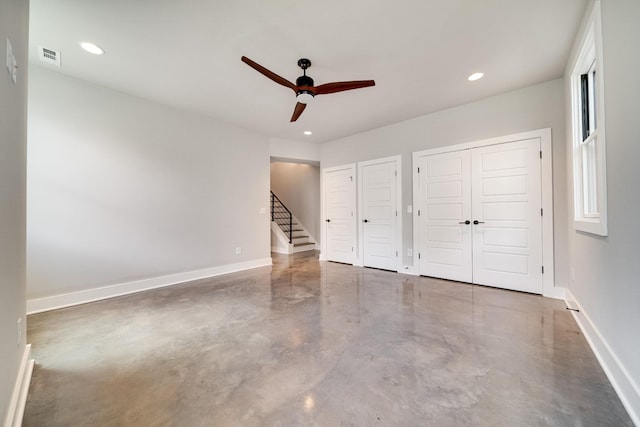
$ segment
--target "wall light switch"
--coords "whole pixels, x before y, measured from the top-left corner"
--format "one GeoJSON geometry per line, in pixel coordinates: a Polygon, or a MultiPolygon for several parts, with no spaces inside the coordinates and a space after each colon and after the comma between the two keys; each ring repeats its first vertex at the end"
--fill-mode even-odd
{"type": "Polygon", "coordinates": [[[407,213],[410,213],[408,214],[412,213],[412,205],[407,205],[407,213]]]}
{"type": "Polygon", "coordinates": [[[14,84],[16,84],[17,80],[17,71],[18,69],[17,62],[14,55],[11,43],[9,38],[6,38],[6,67],[9,74],[14,84]]]}
{"type": "Polygon", "coordinates": [[[407,255],[408,257],[412,257],[413,256],[413,252],[411,248],[407,249],[407,255]]]}
{"type": "Polygon", "coordinates": [[[19,348],[22,342],[22,318],[18,318],[17,321],[17,342],[18,348],[19,348]]]}
{"type": "Polygon", "coordinates": [[[260,207],[259,213],[262,215],[266,215],[266,208],[262,207],[261,209],[260,207]]]}
{"type": "Polygon", "coordinates": [[[236,247],[236,255],[240,255],[242,251],[242,248],[240,247],[236,247]]]}

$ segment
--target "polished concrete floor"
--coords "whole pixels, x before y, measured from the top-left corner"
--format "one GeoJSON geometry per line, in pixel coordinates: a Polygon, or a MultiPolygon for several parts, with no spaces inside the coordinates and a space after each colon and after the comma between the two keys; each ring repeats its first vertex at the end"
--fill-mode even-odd
{"type": "Polygon", "coordinates": [[[24,420],[24,426],[614,426],[633,426],[631,421],[563,302],[533,295],[323,262],[313,252],[287,256],[275,255],[272,266],[31,316],[28,320],[28,332],[36,362],[24,420]]]}

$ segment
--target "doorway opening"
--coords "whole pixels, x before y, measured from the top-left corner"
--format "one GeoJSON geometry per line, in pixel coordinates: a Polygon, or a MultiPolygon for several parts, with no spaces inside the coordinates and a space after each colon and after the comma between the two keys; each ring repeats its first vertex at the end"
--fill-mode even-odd
{"type": "Polygon", "coordinates": [[[319,162],[287,159],[271,157],[270,176],[270,185],[271,189],[270,202],[271,228],[271,248],[272,252],[288,254],[319,249],[320,239],[320,171],[319,162]]]}

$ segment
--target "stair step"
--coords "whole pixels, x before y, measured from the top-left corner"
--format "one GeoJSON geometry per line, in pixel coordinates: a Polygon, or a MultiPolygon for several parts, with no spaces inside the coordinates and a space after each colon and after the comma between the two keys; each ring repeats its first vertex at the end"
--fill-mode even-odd
{"type": "Polygon", "coordinates": [[[288,240],[291,240],[290,248],[296,248],[293,252],[297,252],[315,249],[316,244],[311,238],[303,226],[296,222],[293,222],[293,217],[287,208],[277,200],[272,197],[271,214],[271,219],[282,231],[288,240]]]}

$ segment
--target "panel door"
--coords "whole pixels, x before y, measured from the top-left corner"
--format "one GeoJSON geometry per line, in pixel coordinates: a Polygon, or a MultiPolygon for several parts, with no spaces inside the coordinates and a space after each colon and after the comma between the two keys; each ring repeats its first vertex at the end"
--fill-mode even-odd
{"type": "Polygon", "coordinates": [[[473,220],[478,222],[473,228],[473,283],[542,294],[542,227],[541,206],[540,143],[538,139],[533,139],[472,149],[472,170],[473,220]]]}
{"type": "Polygon", "coordinates": [[[459,151],[422,157],[420,161],[419,186],[419,243],[420,247],[419,262],[420,274],[459,281],[472,282],[472,261],[471,188],[470,155],[468,150],[459,151]]]}
{"type": "Polygon", "coordinates": [[[354,167],[348,167],[344,169],[333,170],[324,172],[325,225],[326,229],[325,240],[326,260],[353,264],[354,260],[355,225],[355,184],[354,180],[355,172],[354,167]]]}
{"type": "Polygon", "coordinates": [[[397,186],[396,165],[396,161],[393,161],[364,166],[361,170],[362,187],[363,249],[363,266],[397,271],[397,212],[399,208],[397,204],[396,190],[397,186]]]}

